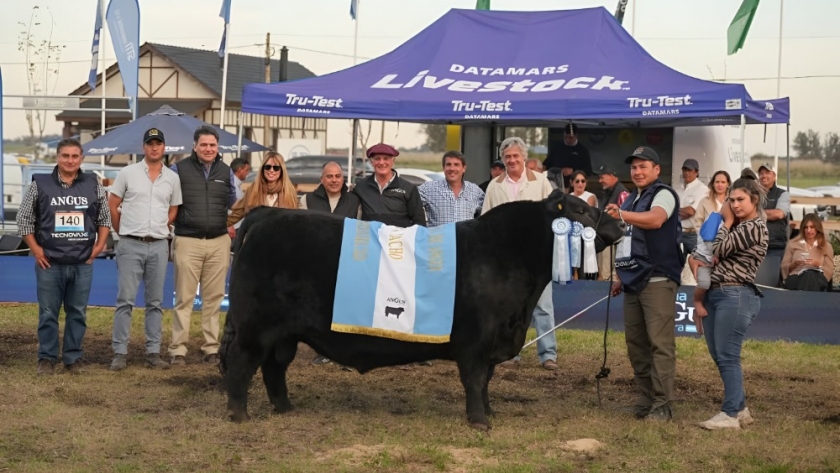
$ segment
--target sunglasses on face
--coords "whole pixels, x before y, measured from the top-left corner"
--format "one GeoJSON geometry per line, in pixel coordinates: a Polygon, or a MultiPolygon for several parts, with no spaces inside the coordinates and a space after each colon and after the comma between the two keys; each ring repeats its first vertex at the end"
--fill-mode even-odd
{"type": "Polygon", "coordinates": [[[276,172],[278,172],[281,170],[281,166],[279,165],[271,165],[267,164],[263,166],[263,170],[265,171],[269,171],[272,170],[276,172]]]}
{"type": "Polygon", "coordinates": [[[577,183],[584,183],[588,182],[585,180],[581,180],[579,179],[572,182],[577,183]]]}

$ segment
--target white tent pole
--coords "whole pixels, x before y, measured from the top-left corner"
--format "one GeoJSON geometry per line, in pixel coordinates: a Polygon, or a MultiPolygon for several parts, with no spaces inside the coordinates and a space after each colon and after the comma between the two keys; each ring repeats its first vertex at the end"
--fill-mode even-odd
{"type": "MultiPolygon", "coordinates": [[[[780,0],[779,36],[778,41],[778,55],[777,68],[776,91],[776,98],[781,98],[781,76],[782,56],[783,36],[782,38],[783,26],[783,20],[784,0],[780,0]]],[[[779,138],[779,129],[780,125],[776,125],[774,136],[774,165],[775,169],[778,169],[778,162],[779,154],[778,150],[779,138]]]]}
{"type": "Polygon", "coordinates": [[[631,0],[633,5],[632,9],[631,24],[631,36],[635,36],[636,11],[636,6],[637,0],[631,0]]]}
{"type": "Polygon", "coordinates": [[[241,153],[243,134],[243,127],[242,112],[240,111],[237,116],[238,128],[238,142],[236,154],[237,158],[241,158],[241,153]]]}
{"type": "MultiPolygon", "coordinates": [[[[101,137],[106,133],[106,107],[107,109],[106,92],[107,70],[106,53],[108,40],[106,39],[108,30],[107,23],[105,19],[106,13],[106,0],[99,0],[100,15],[102,20],[100,33],[99,52],[101,63],[102,78],[101,89],[102,102],[101,109],[101,137]]],[[[105,167],[105,155],[100,156],[100,165],[105,167]]]]}
{"type": "MultiPolygon", "coordinates": [[[[354,174],[353,169],[357,138],[357,132],[359,124],[358,118],[352,121],[352,138],[348,153],[348,163],[347,167],[348,171],[347,180],[349,186],[353,181],[354,174]]],[[[353,65],[357,65],[357,53],[358,31],[360,12],[360,8],[361,0],[356,0],[355,8],[353,52],[353,65]]]]}
{"type": "Polygon", "coordinates": [[[742,113],[740,123],[740,150],[742,162],[746,161],[745,148],[745,127],[746,123],[745,114],[742,113]]]}

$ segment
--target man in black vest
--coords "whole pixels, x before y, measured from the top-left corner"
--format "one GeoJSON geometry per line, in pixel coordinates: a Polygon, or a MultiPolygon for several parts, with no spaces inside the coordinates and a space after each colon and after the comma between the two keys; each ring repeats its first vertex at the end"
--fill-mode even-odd
{"type": "MultiPolygon", "coordinates": [[[[360,203],[358,197],[348,190],[341,167],[338,163],[332,161],[325,164],[322,169],[320,184],[313,192],[308,193],[301,198],[299,208],[329,213],[343,217],[356,219],[360,218],[360,203]]],[[[329,364],[331,360],[318,354],[310,363],[317,365],[329,364]]],[[[348,370],[350,369],[342,366],[342,369],[348,370]]]]}
{"type": "Polygon", "coordinates": [[[353,191],[361,202],[362,220],[371,221],[379,221],[388,225],[403,227],[418,225],[426,226],[426,220],[421,198],[417,186],[399,177],[398,173],[393,170],[394,160],[400,154],[396,149],[386,144],[381,143],[373,146],[367,150],[367,156],[374,168],[374,174],[358,182],[353,191]]]}
{"type": "Polygon", "coordinates": [[[63,139],[57,145],[57,164],[52,173],[35,175],[22,200],[17,218],[18,231],[31,250],[36,262],[35,272],[39,305],[38,336],[39,343],[37,374],[52,375],[59,355],[59,312],[63,303],[65,312],[65,327],[61,360],[71,374],[80,374],[83,354],[82,344],[86,329],[86,311],[93,273],[92,262],[104,248],[111,227],[111,218],[104,191],[94,175],[81,172],[80,168],[83,160],[81,143],[74,139],[63,139]]]}
{"type": "MultiPolygon", "coordinates": [[[[611,165],[601,165],[595,172],[601,185],[603,190],[598,199],[598,209],[605,209],[608,204],[614,204],[619,206],[623,203],[623,199],[629,194],[626,188],[620,181],[615,170],[611,165]]],[[[614,251],[610,251],[610,248],[607,248],[598,254],[599,281],[609,281],[611,277],[611,271],[614,266],[614,251]]]]}
{"type": "Polygon", "coordinates": [[[591,159],[588,149],[579,142],[577,125],[569,122],[564,128],[564,139],[562,143],[550,143],[548,155],[543,163],[544,169],[560,168],[562,171],[563,185],[563,189],[567,190],[571,189],[571,174],[576,170],[581,170],[588,176],[593,174],[592,168],[591,159]]]}
{"type": "Polygon", "coordinates": [[[766,257],[758,269],[755,280],[756,284],[774,287],[779,287],[781,281],[780,266],[790,235],[789,228],[790,206],[790,194],[776,185],[776,172],[772,163],[763,163],[758,169],[758,175],[761,186],[767,191],[766,202],[764,208],[769,235],[769,244],[766,257]]]}
{"type": "Polygon", "coordinates": [[[606,211],[626,224],[625,236],[616,253],[615,269],[619,280],[612,284],[611,294],[615,296],[625,290],[624,305],[625,336],[629,357],[640,394],[633,407],[634,416],[654,420],[672,420],[670,404],[674,397],[675,355],[675,299],[684,262],[679,242],[680,232],[678,197],[675,191],[660,180],[660,159],[653,149],[642,146],[626,159],[636,188],[621,205],[607,204],[606,211]]]}
{"type": "Polygon", "coordinates": [[[183,204],[179,207],[175,222],[175,236],[172,247],[175,272],[176,298],[172,332],[172,342],[168,349],[172,365],[186,365],[187,343],[189,337],[190,317],[199,284],[202,303],[202,326],[205,342],[201,348],[206,363],[217,364],[219,360],[219,311],[225,292],[225,284],[230,261],[231,239],[226,225],[227,211],[236,201],[235,177],[229,166],[224,163],[218,152],[218,134],[214,128],[204,125],[194,132],[194,149],[191,155],[171,167],[180,177],[183,204]]]}

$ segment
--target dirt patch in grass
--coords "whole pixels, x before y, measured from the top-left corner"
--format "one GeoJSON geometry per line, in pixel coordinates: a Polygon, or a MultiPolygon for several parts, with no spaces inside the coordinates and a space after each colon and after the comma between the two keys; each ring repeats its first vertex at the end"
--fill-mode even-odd
{"type": "MultiPolygon", "coordinates": [[[[336,365],[311,366],[314,351],[302,345],[288,373],[289,394],[296,409],[284,415],[274,415],[258,372],[250,388],[250,423],[236,425],[227,420],[226,401],[217,367],[200,362],[200,317],[194,316],[187,365],[160,372],[143,368],[142,313],[135,313],[127,370],[116,374],[109,371],[112,310],[90,309],[85,345],[88,368],[83,376],[35,377],[37,309],[32,306],[0,307],[0,319],[0,471],[90,471],[379,472],[547,472],[608,471],[838,471],[840,462],[840,347],[785,343],[748,342],[743,351],[748,403],[757,423],[739,432],[705,432],[695,426],[719,411],[723,389],[701,339],[679,339],[674,423],[639,422],[620,409],[632,403],[635,393],[622,336],[611,334],[609,348],[610,376],[602,381],[600,406],[594,377],[601,366],[601,333],[568,330],[559,334],[559,370],[550,373],[540,368],[533,350],[527,350],[517,368],[499,368],[490,386],[494,428],[487,433],[471,430],[465,420],[464,395],[454,363],[443,361],[406,371],[388,367],[363,375],[340,370],[336,365]],[[566,450],[567,442],[595,438],[604,447],[584,452],[566,450]]],[[[168,342],[170,319],[165,317],[164,348],[168,342]]]]}

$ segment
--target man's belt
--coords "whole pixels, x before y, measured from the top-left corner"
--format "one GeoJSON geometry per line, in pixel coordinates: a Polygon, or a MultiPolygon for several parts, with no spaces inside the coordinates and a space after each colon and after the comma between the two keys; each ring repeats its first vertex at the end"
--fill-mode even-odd
{"type": "Polygon", "coordinates": [[[165,239],[150,237],[152,236],[145,236],[125,235],[121,235],[119,236],[143,242],[150,243],[160,241],[164,240],[165,239]]]}
{"type": "Polygon", "coordinates": [[[682,232],[687,233],[695,233],[698,231],[694,228],[682,228],[682,232]]]}

